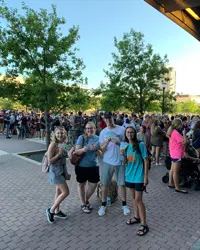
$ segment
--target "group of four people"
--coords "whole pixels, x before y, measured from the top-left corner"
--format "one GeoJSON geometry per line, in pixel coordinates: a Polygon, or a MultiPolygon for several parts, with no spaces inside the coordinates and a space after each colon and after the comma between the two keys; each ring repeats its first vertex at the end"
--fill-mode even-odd
{"type": "MultiPolygon", "coordinates": [[[[92,206],[89,201],[95,190],[100,179],[102,184],[102,203],[98,211],[99,216],[104,216],[106,212],[106,201],[108,193],[108,188],[114,174],[115,174],[115,179],[121,192],[122,204],[121,208],[125,216],[130,215],[130,210],[126,202],[126,187],[131,190],[134,212],[134,217],[130,218],[126,223],[129,225],[140,223],[142,224],[137,233],[140,236],[145,235],[149,230],[146,220],[146,212],[142,197],[143,191],[148,183],[148,156],[146,148],[143,142],[137,142],[137,133],[134,127],[129,127],[125,128],[114,124],[113,116],[111,112],[105,112],[104,117],[107,127],[103,129],[98,137],[96,134],[96,128],[93,122],[88,122],[85,127],[85,134],[80,136],[77,141],[75,151],[75,155],[83,155],[82,159],[75,168],[76,177],[78,184],[79,194],[81,202],[81,210],[86,213],[91,213],[92,206]],[[102,163],[99,170],[98,161],[98,156],[99,152],[102,156],[102,163]],[[120,144],[126,142],[126,147],[120,150],[120,144]]],[[[54,138],[48,149],[48,161],[50,165],[50,184],[56,184],[56,195],[52,206],[46,210],[47,218],[50,223],[54,223],[54,218],[66,219],[67,215],[62,212],[59,208],[60,203],[69,195],[69,189],[66,182],[68,178],[66,168],[66,153],[62,144],[66,144],[66,135],[65,130],[61,127],[56,127],[54,138]]]]}

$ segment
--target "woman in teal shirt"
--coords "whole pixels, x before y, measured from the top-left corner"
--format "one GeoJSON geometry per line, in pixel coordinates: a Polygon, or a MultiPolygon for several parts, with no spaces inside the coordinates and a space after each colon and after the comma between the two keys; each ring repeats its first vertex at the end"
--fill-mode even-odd
{"type": "Polygon", "coordinates": [[[145,206],[143,200],[143,192],[145,188],[148,183],[148,156],[146,148],[143,142],[137,142],[137,134],[136,130],[132,127],[128,127],[125,134],[126,142],[130,143],[124,151],[122,149],[120,152],[124,157],[124,163],[126,163],[126,169],[125,176],[126,186],[131,190],[133,207],[134,209],[134,217],[129,219],[126,224],[130,225],[142,222],[141,223],[141,226],[137,233],[138,236],[144,236],[149,230],[148,226],[146,223],[146,213],[145,206]]]}

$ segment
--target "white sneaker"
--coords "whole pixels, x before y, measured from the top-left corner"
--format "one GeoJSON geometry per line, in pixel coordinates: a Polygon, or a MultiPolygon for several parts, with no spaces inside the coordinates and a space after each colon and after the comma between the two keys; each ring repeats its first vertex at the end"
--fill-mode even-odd
{"type": "Polygon", "coordinates": [[[130,215],[130,210],[128,206],[126,205],[124,206],[122,206],[123,214],[126,216],[130,215]]]}
{"type": "Polygon", "coordinates": [[[105,215],[106,207],[107,206],[101,206],[98,211],[98,215],[100,216],[104,216],[105,215]]]}

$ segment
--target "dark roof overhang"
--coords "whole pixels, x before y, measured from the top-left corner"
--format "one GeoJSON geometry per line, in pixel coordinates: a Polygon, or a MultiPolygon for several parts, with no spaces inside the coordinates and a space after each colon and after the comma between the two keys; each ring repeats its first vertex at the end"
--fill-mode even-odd
{"type": "Polygon", "coordinates": [[[166,16],[189,33],[193,36],[200,41],[200,0],[143,0],[146,2],[156,9],[164,15],[166,16]]]}

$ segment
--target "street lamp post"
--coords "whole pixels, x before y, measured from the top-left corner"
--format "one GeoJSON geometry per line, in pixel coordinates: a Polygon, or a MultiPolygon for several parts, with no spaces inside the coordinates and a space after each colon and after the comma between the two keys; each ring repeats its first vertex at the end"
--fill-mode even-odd
{"type": "Polygon", "coordinates": [[[163,95],[162,96],[162,116],[164,113],[165,106],[164,99],[165,95],[165,91],[167,84],[164,82],[162,82],[163,95]]]}

